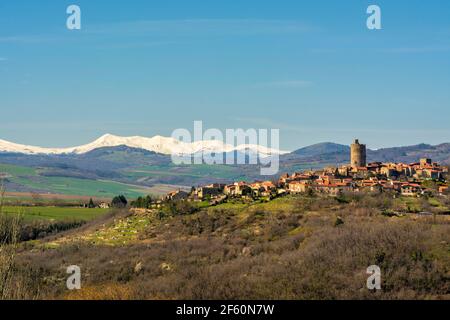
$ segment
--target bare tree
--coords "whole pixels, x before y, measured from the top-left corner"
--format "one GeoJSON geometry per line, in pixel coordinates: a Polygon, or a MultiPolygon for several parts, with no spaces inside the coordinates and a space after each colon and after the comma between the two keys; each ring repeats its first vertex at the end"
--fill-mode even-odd
{"type": "Polygon", "coordinates": [[[13,281],[13,270],[20,232],[21,223],[22,219],[20,214],[7,214],[4,209],[4,197],[5,191],[2,184],[0,184],[0,299],[13,299],[16,295],[16,287],[13,281]]]}
{"type": "Polygon", "coordinates": [[[35,192],[33,192],[32,191],[31,196],[33,200],[33,205],[39,206],[38,205],[42,204],[43,200],[40,194],[35,192]]]}

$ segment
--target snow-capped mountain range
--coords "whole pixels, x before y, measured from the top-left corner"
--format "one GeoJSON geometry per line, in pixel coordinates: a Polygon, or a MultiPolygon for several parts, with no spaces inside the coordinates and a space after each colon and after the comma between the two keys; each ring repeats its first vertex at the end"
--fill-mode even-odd
{"type": "Polygon", "coordinates": [[[47,148],[17,144],[0,139],[0,152],[17,153],[32,155],[35,154],[58,155],[65,154],[83,154],[99,148],[109,147],[124,146],[141,149],[167,155],[194,154],[203,152],[214,153],[225,153],[237,151],[257,154],[263,157],[279,154],[284,154],[288,152],[257,145],[247,144],[235,146],[227,144],[217,140],[203,141],[198,141],[190,143],[186,143],[170,137],[157,136],[150,138],[137,136],[129,137],[123,137],[107,134],[88,144],[80,146],[67,148],[47,148]]]}

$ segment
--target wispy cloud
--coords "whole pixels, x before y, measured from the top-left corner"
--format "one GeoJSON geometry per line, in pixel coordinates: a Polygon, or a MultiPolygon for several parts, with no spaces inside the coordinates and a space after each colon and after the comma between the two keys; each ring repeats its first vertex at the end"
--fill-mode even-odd
{"type": "MultiPolygon", "coordinates": [[[[302,22],[293,20],[247,19],[187,19],[183,20],[150,20],[117,22],[105,24],[89,25],[84,25],[81,31],[77,32],[80,36],[76,38],[77,41],[97,41],[100,37],[107,42],[118,37],[126,37],[127,44],[122,43],[123,46],[156,46],[177,43],[182,38],[209,37],[238,36],[254,36],[296,34],[300,34],[310,32],[318,29],[302,22]]],[[[34,34],[12,35],[0,36],[0,43],[10,43],[28,45],[35,45],[68,41],[73,41],[74,38],[69,37],[62,30],[48,34],[34,34]]]]}
{"type": "Polygon", "coordinates": [[[355,132],[375,134],[380,133],[381,130],[385,133],[388,132],[394,134],[424,134],[431,133],[445,135],[450,134],[450,129],[442,128],[431,129],[408,128],[383,128],[382,130],[378,127],[356,127],[336,126],[332,127],[328,126],[322,126],[298,124],[294,124],[277,121],[267,118],[239,117],[230,119],[231,120],[247,124],[248,125],[254,125],[263,128],[274,128],[296,133],[327,132],[353,133],[355,132]]]}
{"type": "Polygon", "coordinates": [[[183,37],[198,36],[235,36],[240,35],[245,36],[278,34],[293,34],[302,33],[314,30],[314,28],[298,21],[286,20],[242,19],[187,19],[185,20],[151,20],[115,23],[106,25],[97,25],[85,30],[89,33],[135,35],[164,36],[179,36],[183,37]]]}
{"type": "Polygon", "coordinates": [[[236,118],[230,119],[239,122],[244,123],[247,125],[253,125],[258,126],[262,128],[268,128],[284,130],[293,132],[302,133],[307,132],[311,129],[307,128],[304,128],[298,125],[294,125],[282,122],[275,121],[271,119],[266,118],[248,117],[249,118],[243,117],[240,117],[236,118]]]}
{"type": "Polygon", "coordinates": [[[159,47],[163,46],[176,45],[182,43],[181,41],[152,41],[144,40],[140,41],[140,39],[129,42],[113,43],[107,42],[109,43],[102,43],[94,45],[98,48],[121,49],[145,48],[159,47]]]}
{"type": "Polygon", "coordinates": [[[37,44],[51,42],[58,39],[59,38],[54,37],[50,37],[46,35],[15,35],[13,36],[6,36],[0,37],[0,43],[9,43],[30,44],[37,44]]]}
{"type": "Polygon", "coordinates": [[[284,81],[275,81],[255,84],[254,87],[265,88],[304,88],[312,86],[314,84],[310,81],[302,80],[288,80],[284,81]]]}
{"type": "Polygon", "coordinates": [[[440,45],[436,46],[415,46],[393,47],[378,48],[368,47],[353,47],[331,48],[319,48],[311,49],[310,52],[314,54],[343,54],[347,52],[363,53],[364,52],[375,52],[390,54],[416,54],[433,53],[450,52],[450,46],[440,45]]]}
{"type": "Polygon", "coordinates": [[[393,53],[414,54],[429,53],[433,53],[446,52],[450,51],[450,46],[424,46],[422,47],[404,47],[390,48],[382,49],[379,51],[386,53],[393,53]]]}

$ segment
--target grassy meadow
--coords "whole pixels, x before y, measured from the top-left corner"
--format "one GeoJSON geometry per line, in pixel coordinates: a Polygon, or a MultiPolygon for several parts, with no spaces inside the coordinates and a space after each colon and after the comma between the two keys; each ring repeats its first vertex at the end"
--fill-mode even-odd
{"type": "Polygon", "coordinates": [[[40,206],[33,207],[17,206],[4,206],[3,209],[4,213],[9,215],[20,214],[26,222],[39,221],[66,221],[70,220],[83,221],[87,222],[99,217],[109,211],[109,209],[93,208],[60,207],[40,206]]]}

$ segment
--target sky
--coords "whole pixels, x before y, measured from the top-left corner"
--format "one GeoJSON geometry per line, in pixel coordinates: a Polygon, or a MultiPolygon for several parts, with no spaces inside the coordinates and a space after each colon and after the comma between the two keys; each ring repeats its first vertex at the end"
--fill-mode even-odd
{"type": "Polygon", "coordinates": [[[450,4],[448,0],[345,1],[323,0],[309,1],[289,0],[161,0],[157,1],[61,0],[0,1],[0,138],[17,143],[50,147],[65,147],[88,143],[106,133],[127,136],[170,136],[173,130],[183,127],[193,132],[193,122],[201,119],[205,128],[233,129],[237,128],[280,129],[280,147],[285,150],[293,150],[308,145],[327,141],[348,144],[357,137],[371,149],[421,143],[437,144],[450,141],[450,4]],[[367,7],[376,3],[381,9],[382,30],[369,30],[366,25],[367,7]],[[81,30],[68,30],[66,9],[73,3],[81,8],[81,30]]]}

